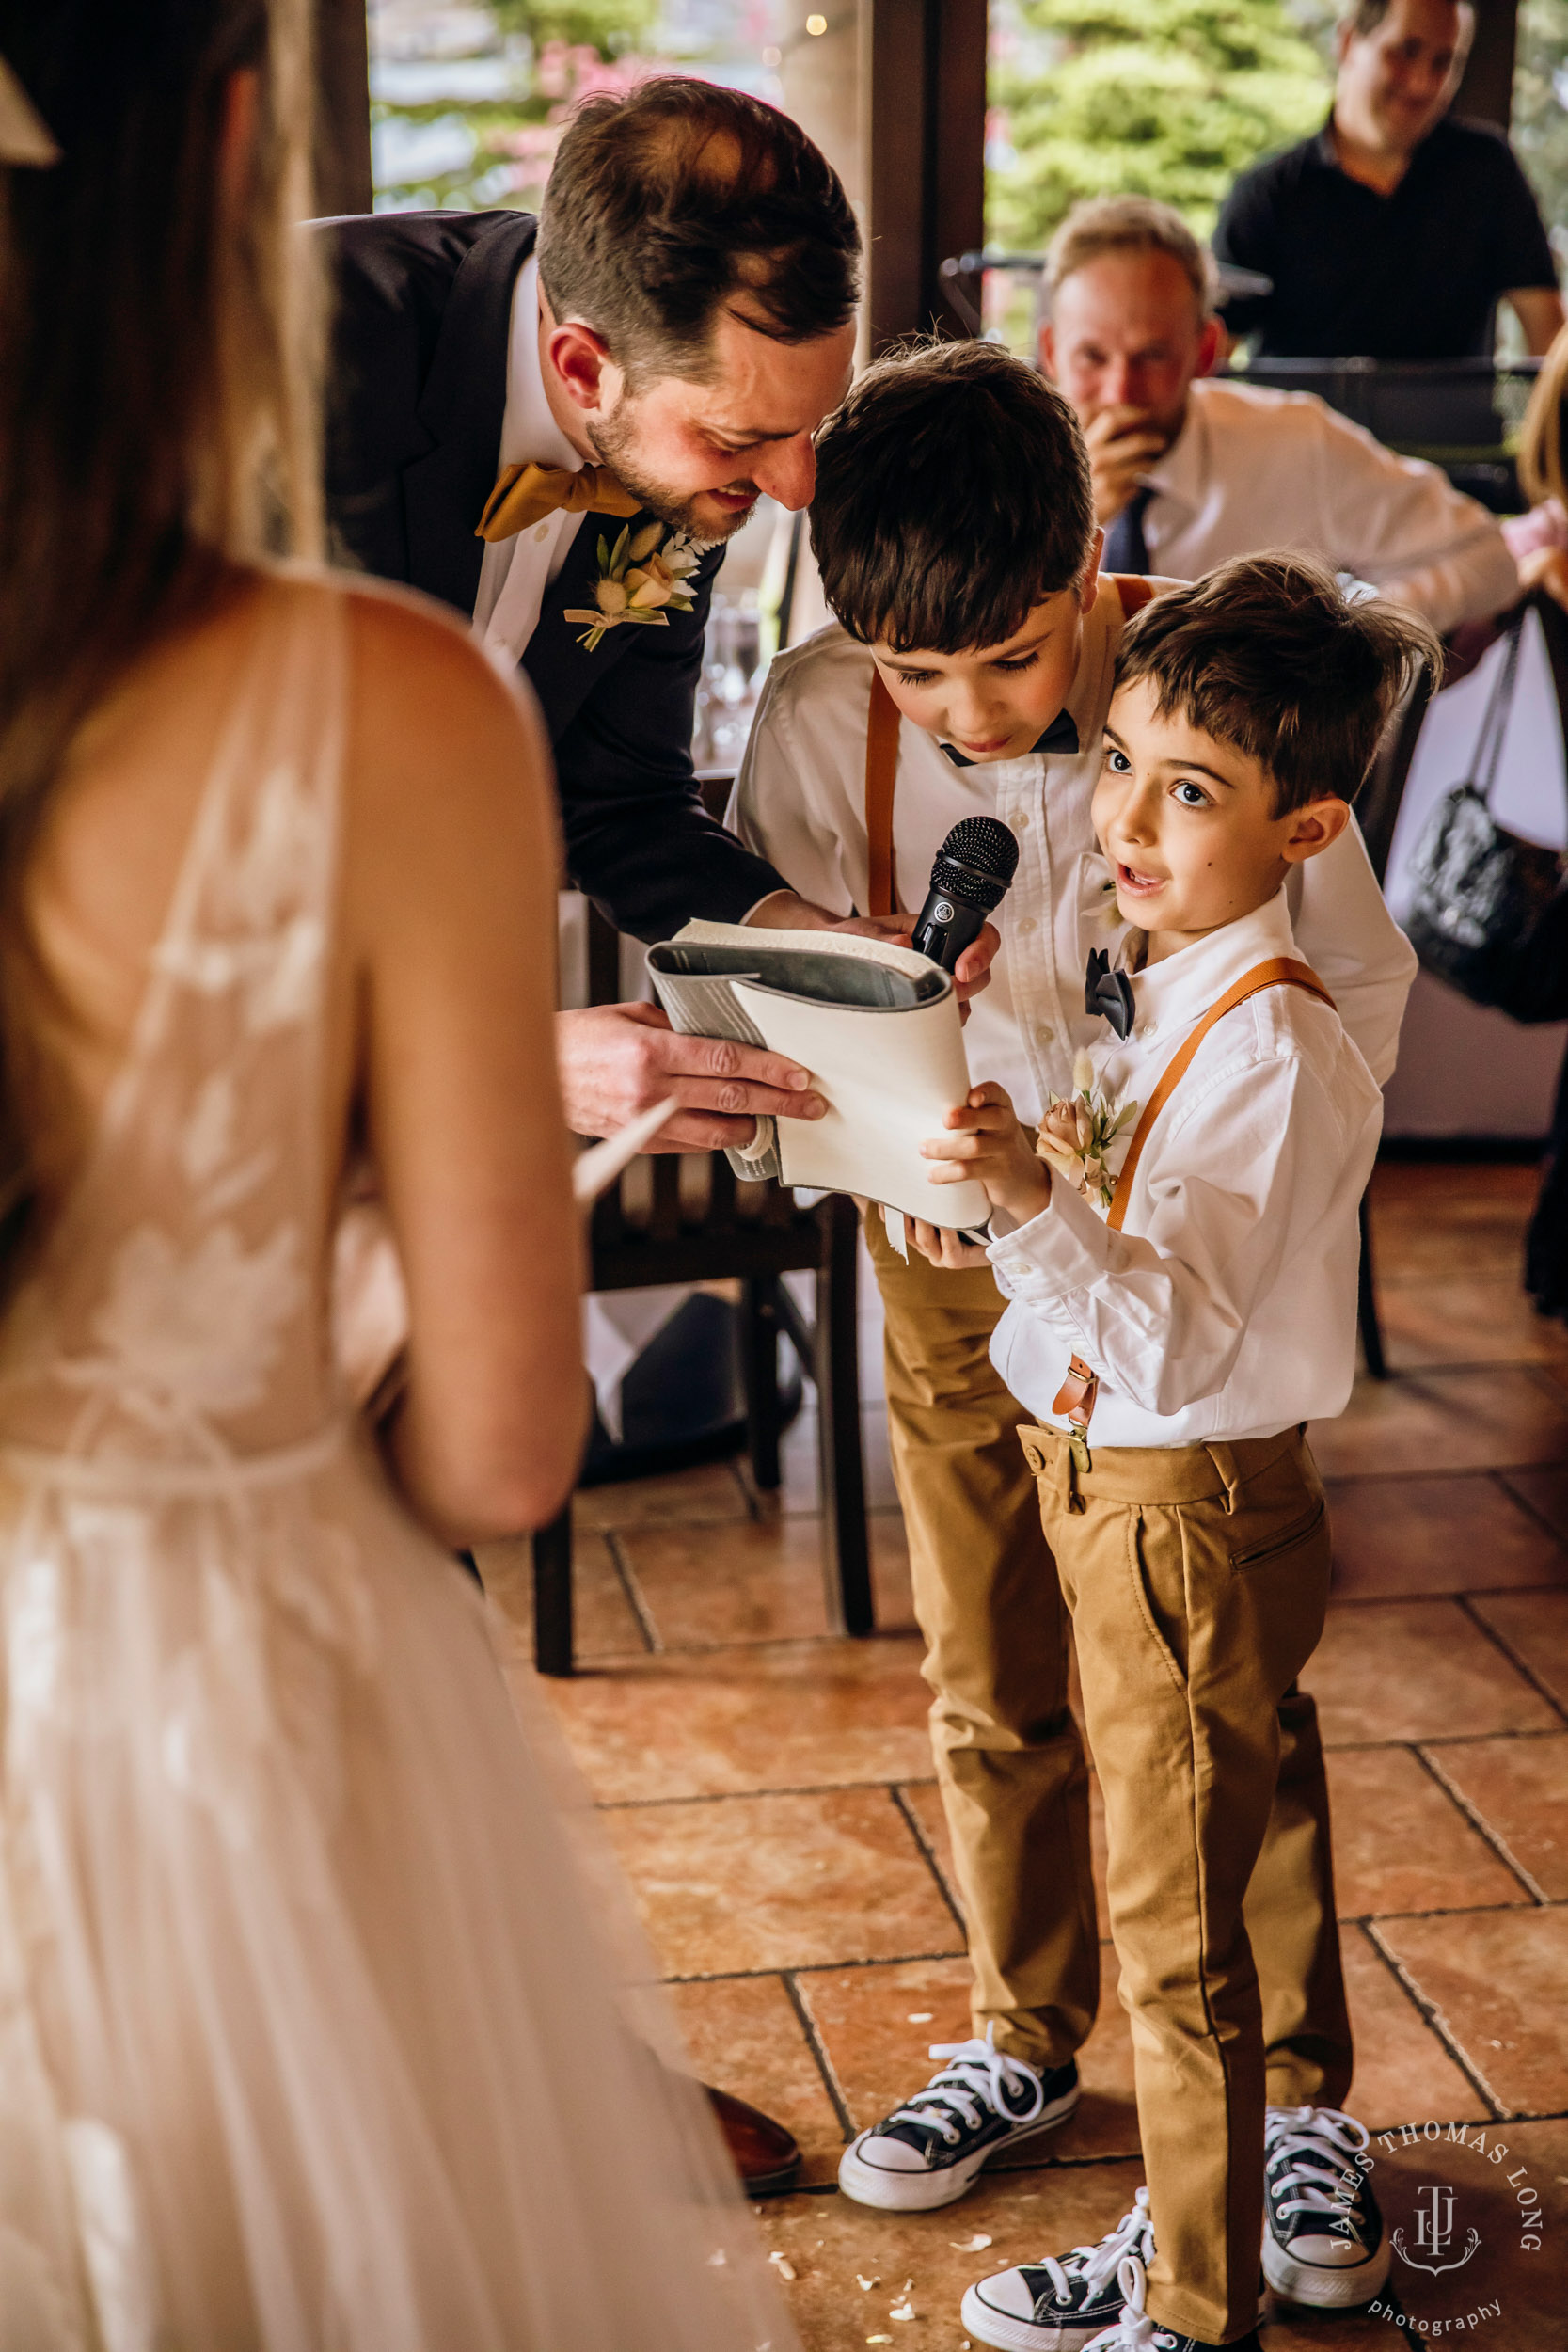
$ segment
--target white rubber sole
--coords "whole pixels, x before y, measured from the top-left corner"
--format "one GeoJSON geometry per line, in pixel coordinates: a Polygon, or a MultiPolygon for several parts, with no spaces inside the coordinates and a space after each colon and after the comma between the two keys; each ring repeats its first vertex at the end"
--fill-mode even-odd
{"type": "Polygon", "coordinates": [[[977,2286],[972,2286],[965,2292],[960,2308],[960,2325],[971,2338],[1000,2352],[1081,2352],[1105,2326],[1104,2319],[1082,2327],[1071,2323],[1053,2328],[1015,2318],[996,2311],[980,2299],[977,2286]]]}
{"type": "Polygon", "coordinates": [[[1390,2249],[1386,2235],[1365,2263],[1342,2269],[1323,2265],[1295,2262],[1269,2233],[1265,2234],[1262,2249],[1262,2266],[1267,2282],[1275,2294],[1295,2304],[1316,2309],[1339,2310],[1360,2308],[1378,2296],[1390,2272],[1390,2249]]]}
{"type": "Polygon", "coordinates": [[[884,2211],[919,2212],[937,2210],[960,2199],[972,2186],[987,2162],[1065,2122],[1079,2105],[1080,2087],[1076,2086],[1048,2106],[1039,2118],[1005,2140],[948,2167],[916,2172],[895,2172],[866,2164],[857,2153],[861,2144],[872,2135],[864,2132],[844,2152],[837,2177],[842,2192],[858,2203],[884,2211]]]}

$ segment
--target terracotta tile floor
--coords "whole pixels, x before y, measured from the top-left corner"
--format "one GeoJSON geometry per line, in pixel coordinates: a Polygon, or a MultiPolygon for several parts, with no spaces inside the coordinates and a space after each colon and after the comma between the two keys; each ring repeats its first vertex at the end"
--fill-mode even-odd
{"type": "MultiPolygon", "coordinates": [[[[787,2121],[805,2151],[802,2191],[758,2209],[766,2243],[797,2271],[789,2290],[808,2352],[895,2340],[905,2352],[959,2352],[958,2296],[973,2276],[1101,2234],[1125,2210],[1139,2178],[1130,2041],[1107,1944],[1101,2017],[1081,2058],[1085,2095],[1071,2124],[945,2213],[897,2219],[855,2207],[832,2185],[844,2139],[924,2081],[927,2044],[966,2031],[964,1937],[929,1756],[903,1537],[887,1461],[873,1297],[865,1307],[865,1416],[879,1634],[860,1644],[825,1633],[812,1430],[790,1433],[782,1493],[759,1497],[743,1469],[723,1466],[580,1496],[576,1516],[580,1673],[546,1689],[633,1884],[699,2071],[787,2121]],[[906,2280],[915,2322],[887,2325],[906,2280]]],[[[1344,1418],[1313,1433],[1336,1516],[1337,1589],[1328,1629],[1310,1673],[1331,1754],[1343,1949],[1360,2050],[1352,2106],[1391,2142],[1377,2149],[1384,2208],[1411,2242],[1417,2197],[1445,2185],[1481,2246],[1460,2278],[1396,2265],[1396,2281],[1417,2324],[1497,2300],[1501,2312],[1465,2336],[1508,2352],[1568,2352],[1568,1328],[1533,1319],[1516,1286],[1520,1239],[1536,1179],[1523,1167],[1390,1166],[1375,1180],[1373,1245],[1391,1379],[1361,1383],[1344,1418]],[[1398,2132],[1429,2122],[1483,2130],[1507,2161],[1398,2132]],[[1536,2190],[1548,2217],[1540,2252],[1520,2247],[1515,2199],[1536,2190]]],[[[1263,2335],[1267,2352],[1349,2352],[1400,2342],[1380,2321],[1275,2311],[1263,2335]]],[[[527,1674],[529,1579],[522,1547],[496,1547],[483,1559],[508,1666],[527,1674]]]]}

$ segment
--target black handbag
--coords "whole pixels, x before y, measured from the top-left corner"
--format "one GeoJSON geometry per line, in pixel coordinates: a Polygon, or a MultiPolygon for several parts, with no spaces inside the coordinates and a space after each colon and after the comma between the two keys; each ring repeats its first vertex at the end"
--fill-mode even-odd
{"type": "Polygon", "coordinates": [[[1568,871],[1559,851],[1525,840],[1497,824],[1489,810],[1517,681],[1524,620],[1522,610],[1509,623],[1506,652],[1489,693],[1472,761],[1472,779],[1454,786],[1432,812],[1410,862],[1414,891],[1404,928],[1424,966],[1478,1004],[1497,1008],[1521,1024],[1549,1022],[1568,1017],[1568,871]]]}

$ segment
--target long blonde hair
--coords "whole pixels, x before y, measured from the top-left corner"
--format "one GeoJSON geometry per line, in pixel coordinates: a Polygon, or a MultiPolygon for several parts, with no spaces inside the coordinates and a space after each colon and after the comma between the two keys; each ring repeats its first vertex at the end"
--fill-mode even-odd
{"type": "Polygon", "coordinates": [[[1562,456],[1561,408],[1568,387],[1568,326],[1559,331],[1540,369],[1522,422],[1517,464],[1521,484],[1532,504],[1552,497],[1568,504],[1562,456]]]}
{"type": "Polygon", "coordinates": [[[53,168],[0,168],[0,1280],[25,1222],[33,1186],[17,1098],[31,1073],[27,1009],[37,1011],[40,973],[23,917],[23,882],[67,749],[86,716],[138,657],[213,601],[243,564],[264,553],[320,549],[319,312],[298,222],[309,211],[310,46],[305,0],[81,0],[74,8],[0,0],[0,49],[61,151],[53,168]],[[256,75],[258,126],[248,158],[231,134],[237,74],[256,75]]]}

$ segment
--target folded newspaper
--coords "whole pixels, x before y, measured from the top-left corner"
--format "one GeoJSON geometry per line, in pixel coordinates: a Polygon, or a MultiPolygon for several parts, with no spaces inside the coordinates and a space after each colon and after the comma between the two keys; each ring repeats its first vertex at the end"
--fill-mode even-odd
{"type": "Polygon", "coordinates": [[[648,952],[648,972],[661,1004],[677,1031],[768,1048],[806,1067],[830,1107],[819,1121],[763,1120],[752,1149],[727,1154],[737,1175],[774,1177],[785,1185],[857,1194],[935,1224],[965,1228],[984,1226],[990,1207],[978,1183],[934,1186],[919,1144],[942,1131],[945,1113],[964,1102],[971,1085],[956,993],[949,975],[918,952],[894,943],[848,934],[778,930],[696,922],[648,952]]]}

